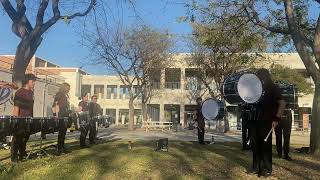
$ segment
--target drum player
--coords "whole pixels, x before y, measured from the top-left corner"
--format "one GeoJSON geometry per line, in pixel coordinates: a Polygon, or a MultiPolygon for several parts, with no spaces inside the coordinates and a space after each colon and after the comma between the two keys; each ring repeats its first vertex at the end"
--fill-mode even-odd
{"type": "MultiPolygon", "coordinates": [[[[34,96],[33,93],[34,85],[35,87],[36,76],[32,74],[26,74],[24,80],[22,81],[22,85],[23,87],[16,91],[14,98],[13,116],[20,117],[33,117],[34,96]]],[[[11,150],[11,161],[16,163],[19,159],[21,161],[26,155],[26,144],[29,138],[30,134],[26,131],[26,127],[21,126],[17,125],[17,131],[13,133],[12,145],[11,150]]]]}
{"type": "Polygon", "coordinates": [[[197,105],[197,110],[193,113],[195,113],[195,117],[194,121],[198,122],[197,123],[198,137],[199,144],[203,145],[205,144],[204,140],[205,128],[205,122],[204,117],[201,110],[202,103],[202,99],[203,98],[199,97],[196,99],[197,105]]]}
{"type": "Polygon", "coordinates": [[[91,97],[91,101],[88,105],[89,114],[91,119],[90,124],[89,141],[89,142],[91,145],[95,144],[96,134],[97,136],[97,131],[96,129],[97,127],[95,118],[99,115],[102,115],[102,110],[100,106],[97,102],[97,98],[98,99],[96,95],[94,95],[91,97]]]}
{"type": "Polygon", "coordinates": [[[264,87],[265,93],[261,100],[258,102],[257,106],[258,116],[253,123],[251,139],[252,143],[253,161],[252,171],[258,171],[258,176],[271,176],[272,172],[272,135],[268,137],[268,131],[269,133],[272,127],[273,129],[277,126],[280,119],[286,106],[286,103],[283,98],[278,87],[274,83],[268,70],[263,68],[257,71],[257,75],[264,83],[264,87]]]}
{"type": "MultiPolygon", "coordinates": [[[[69,117],[69,113],[70,107],[69,102],[69,98],[68,94],[70,90],[70,85],[67,83],[62,83],[59,89],[59,90],[55,96],[53,106],[54,112],[54,116],[56,116],[59,118],[69,117]]],[[[64,121],[59,121],[59,128],[57,144],[57,155],[61,155],[62,152],[66,153],[68,152],[64,144],[65,140],[65,136],[67,131],[67,127],[64,121]]]]}
{"type": "MultiPolygon", "coordinates": [[[[87,134],[89,127],[89,125],[84,125],[80,126],[80,146],[81,148],[85,148],[87,147],[85,142],[87,134]]],[[[84,112],[88,111],[88,96],[87,94],[83,94],[82,97],[82,101],[80,101],[78,105],[79,111],[80,112],[84,112]]]]}

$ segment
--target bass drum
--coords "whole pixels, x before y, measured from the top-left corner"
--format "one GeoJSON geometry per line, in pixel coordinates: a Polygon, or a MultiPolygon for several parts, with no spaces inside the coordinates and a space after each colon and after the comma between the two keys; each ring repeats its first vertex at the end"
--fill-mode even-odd
{"type": "Polygon", "coordinates": [[[240,72],[235,74],[234,74],[226,78],[223,84],[223,90],[224,98],[228,103],[237,105],[240,104],[244,103],[251,104],[259,102],[264,93],[263,88],[263,83],[254,72],[240,72]]]}
{"type": "Polygon", "coordinates": [[[202,104],[201,110],[204,117],[208,120],[215,120],[223,118],[225,114],[225,110],[224,103],[219,100],[214,99],[212,98],[207,98],[202,104]]]}

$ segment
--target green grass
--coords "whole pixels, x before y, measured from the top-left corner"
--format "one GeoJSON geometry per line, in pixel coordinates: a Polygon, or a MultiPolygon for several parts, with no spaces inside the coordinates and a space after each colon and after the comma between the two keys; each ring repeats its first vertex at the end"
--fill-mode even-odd
{"type": "MultiPolygon", "coordinates": [[[[127,142],[121,141],[106,142],[86,149],[79,149],[78,141],[69,141],[68,145],[72,152],[61,156],[50,155],[46,157],[39,159],[28,160],[14,165],[11,164],[8,159],[1,161],[3,166],[0,175],[0,179],[71,179],[175,179],[257,179],[256,175],[249,175],[245,172],[251,163],[251,153],[247,151],[240,151],[241,145],[238,143],[218,143],[214,145],[201,146],[195,143],[178,141],[174,142],[169,141],[169,152],[154,152],[154,142],[150,141],[143,141],[133,142],[133,149],[129,151],[127,142]]],[[[281,159],[273,158],[274,177],[281,179],[320,179],[320,163],[319,159],[308,155],[293,153],[292,155],[295,160],[290,162],[281,159]]],[[[1,158],[9,156],[8,151],[2,150],[0,152],[1,158]]],[[[51,154],[53,149],[48,149],[51,154]]]]}

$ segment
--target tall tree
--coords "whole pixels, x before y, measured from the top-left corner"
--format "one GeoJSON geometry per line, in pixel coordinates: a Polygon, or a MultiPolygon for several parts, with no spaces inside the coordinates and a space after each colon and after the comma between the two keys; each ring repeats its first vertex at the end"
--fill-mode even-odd
{"type": "MultiPolygon", "coordinates": [[[[201,17],[200,22],[193,22],[194,39],[191,65],[195,66],[198,71],[199,78],[205,87],[209,92],[210,96],[223,100],[221,96],[223,94],[222,89],[223,82],[226,77],[227,76],[236,72],[253,66],[254,60],[257,58],[258,54],[252,52],[264,49],[263,37],[261,36],[259,31],[249,29],[246,24],[242,22],[242,18],[229,16],[229,18],[224,20],[216,19],[207,21],[207,15],[202,11],[198,18],[201,17]]],[[[225,118],[225,131],[229,131],[228,124],[229,124],[227,118],[225,118]]]]}
{"type": "Polygon", "coordinates": [[[120,22],[111,27],[106,24],[99,22],[103,22],[109,17],[99,17],[95,13],[95,19],[94,30],[87,33],[84,38],[85,38],[92,50],[93,57],[95,58],[95,64],[102,65],[118,75],[122,83],[128,88],[129,98],[129,130],[134,130],[134,103],[140,95],[143,107],[144,119],[146,112],[146,104],[150,99],[154,93],[152,86],[152,78],[155,69],[160,69],[165,67],[167,58],[169,57],[168,51],[171,46],[170,40],[166,34],[152,29],[149,27],[142,25],[137,25],[128,29],[124,28],[120,22]]]}
{"type": "Polygon", "coordinates": [[[4,10],[12,21],[12,32],[21,39],[16,51],[13,69],[13,82],[19,82],[24,78],[24,74],[27,67],[32,57],[41,43],[43,39],[43,34],[57,22],[62,19],[68,21],[72,19],[77,17],[86,16],[94,7],[96,3],[96,0],[90,0],[78,2],[75,1],[61,2],[58,0],[51,0],[51,5],[52,13],[48,12],[49,0],[44,0],[33,2],[29,2],[30,7],[27,8],[25,0],[16,0],[15,4],[17,8],[14,8],[13,2],[9,0],[0,0],[4,10]],[[77,12],[70,13],[71,9],[63,11],[65,12],[69,12],[64,15],[62,15],[60,8],[63,7],[68,8],[68,5],[74,5],[70,7],[73,7],[77,12]],[[30,20],[27,15],[27,9],[29,12],[29,14],[36,13],[36,16],[34,20],[30,20]],[[38,6],[37,11],[33,12],[35,10],[31,7],[38,6]],[[35,25],[32,26],[33,21],[35,25]],[[49,19],[46,22],[45,19],[49,19]],[[78,13],[77,9],[79,9],[78,13]]]}
{"type": "Polygon", "coordinates": [[[172,46],[172,42],[170,38],[167,33],[155,30],[147,26],[143,25],[139,27],[132,29],[128,37],[128,45],[130,48],[132,56],[137,57],[137,64],[134,68],[135,76],[137,80],[138,84],[139,93],[141,96],[141,100],[143,116],[143,120],[147,122],[147,104],[151,99],[157,92],[158,85],[156,81],[155,83],[156,76],[161,76],[161,70],[167,68],[165,67],[170,67],[170,50],[172,46]]]}
{"type": "Polygon", "coordinates": [[[231,1],[225,0],[211,0],[209,1],[203,1],[197,3],[193,3],[192,9],[199,9],[202,11],[210,12],[210,16],[206,17],[209,19],[225,19],[224,15],[227,14],[234,17],[241,17],[245,20],[243,22],[250,25],[256,29],[260,29],[268,33],[266,37],[269,40],[273,40],[269,47],[276,46],[286,48],[291,44],[294,46],[305,66],[308,73],[312,78],[315,84],[315,88],[312,111],[312,116],[310,140],[310,153],[320,153],[320,68],[320,12],[314,8],[320,5],[320,1],[316,0],[301,0],[297,1],[289,0],[272,0],[268,1],[262,0],[231,1]]]}

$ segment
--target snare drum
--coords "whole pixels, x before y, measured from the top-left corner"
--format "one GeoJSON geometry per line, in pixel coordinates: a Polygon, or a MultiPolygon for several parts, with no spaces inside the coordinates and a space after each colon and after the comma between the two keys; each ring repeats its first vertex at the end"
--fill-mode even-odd
{"type": "Polygon", "coordinates": [[[32,134],[37,134],[35,133],[41,132],[42,126],[41,128],[42,122],[42,118],[31,118],[29,122],[28,121],[29,127],[29,133],[32,134]]]}
{"type": "Polygon", "coordinates": [[[79,111],[76,125],[76,129],[80,129],[78,128],[89,125],[90,120],[90,116],[88,111],[81,111],[83,112],[80,112],[79,111]]]}
{"type": "Polygon", "coordinates": [[[54,118],[42,118],[41,121],[42,123],[41,128],[41,132],[42,134],[46,134],[53,133],[58,131],[58,119],[54,118]]]}
{"type": "Polygon", "coordinates": [[[204,117],[208,120],[217,120],[223,118],[225,114],[225,110],[224,103],[219,100],[218,100],[211,98],[207,98],[202,104],[201,110],[204,117]]]}
{"type": "Polygon", "coordinates": [[[239,104],[246,103],[251,104],[259,102],[259,101],[263,96],[264,92],[263,87],[263,83],[258,77],[255,73],[246,71],[244,72],[240,72],[232,75],[226,78],[223,84],[223,90],[224,98],[228,103],[233,104],[239,104]]]}

